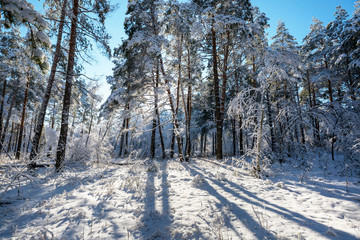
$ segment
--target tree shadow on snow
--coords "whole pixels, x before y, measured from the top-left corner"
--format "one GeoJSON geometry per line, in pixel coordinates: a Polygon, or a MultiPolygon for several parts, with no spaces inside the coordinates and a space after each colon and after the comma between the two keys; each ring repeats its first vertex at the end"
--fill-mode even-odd
{"type": "MultiPolygon", "coordinates": [[[[242,221],[244,226],[250,231],[254,234],[257,239],[265,239],[269,238],[272,239],[276,239],[275,235],[271,232],[267,230],[256,221],[253,217],[248,214],[246,210],[242,209],[238,206],[221,195],[216,189],[211,186],[207,181],[210,181],[217,185],[221,186],[222,184],[215,180],[206,176],[200,172],[201,170],[192,165],[183,164],[184,167],[194,176],[198,175],[202,177],[207,180],[205,181],[201,189],[208,191],[209,194],[217,198],[221,203],[216,205],[220,209],[224,206],[229,206],[233,209],[232,213],[241,221],[242,221]]],[[[234,226],[229,226],[232,228],[239,238],[242,238],[241,233],[236,230],[234,226]]],[[[231,225],[230,221],[226,224],[231,225]]]]}
{"type": "MultiPolygon", "coordinates": [[[[246,190],[242,187],[227,179],[226,183],[230,185],[231,189],[222,183],[211,178],[205,176],[200,173],[201,169],[193,165],[191,169],[189,166],[189,170],[194,174],[199,174],[233,196],[253,205],[264,209],[264,204],[266,207],[266,211],[271,211],[285,218],[311,230],[320,234],[325,238],[332,239],[339,239],[339,237],[342,239],[357,239],[356,237],[348,233],[338,229],[333,228],[332,232],[335,232],[337,237],[327,234],[329,227],[323,224],[305,216],[301,214],[290,210],[282,206],[271,203],[264,199],[258,197],[252,193],[246,190]],[[245,195],[239,194],[238,190],[242,192],[245,195]],[[236,189],[237,191],[232,190],[236,189]]],[[[254,220],[243,210],[237,207],[234,208],[234,213],[240,220],[243,214],[245,215],[249,226],[256,226],[252,229],[248,229],[255,233],[261,226],[254,220]],[[239,211],[239,213],[235,212],[239,211]]],[[[213,196],[217,197],[220,201],[224,200],[226,204],[228,200],[224,198],[212,187],[208,184],[206,187],[213,196]]],[[[271,238],[275,238],[273,234],[269,231],[265,231],[265,234],[257,237],[261,239],[266,236],[271,238]]]]}
{"type": "MultiPolygon", "coordinates": [[[[11,217],[11,222],[6,222],[7,224],[0,227],[0,238],[11,238],[15,232],[14,229],[21,231],[30,226],[36,227],[43,222],[37,222],[39,216],[47,217],[44,211],[32,211],[31,209],[35,207],[39,209],[42,204],[47,202],[58,195],[64,195],[59,197],[65,200],[64,204],[71,203],[74,197],[71,196],[71,192],[79,188],[80,186],[94,183],[98,180],[96,176],[92,177],[81,178],[82,174],[81,172],[85,172],[89,170],[85,168],[81,170],[77,169],[77,174],[72,177],[71,172],[63,172],[70,175],[63,177],[62,173],[58,174],[52,173],[44,178],[47,181],[51,181],[48,179],[60,178],[62,179],[59,185],[49,185],[45,187],[48,189],[42,189],[41,180],[39,185],[35,182],[28,181],[24,184],[20,186],[20,193],[24,193],[20,200],[14,200],[18,194],[16,189],[12,189],[6,193],[7,199],[11,200],[12,204],[7,206],[0,206],[0,216],[3,216],[4,218],[11,217]],[[23,212],[27,210],[31,210],[25,213],[23,212]],[[70,192],[69,196],[65,195],[70,192]]],[[[66,217],[73,210],[75,214],[73,220],[67,217],[60,219],[55,223],[56,227],[62,227],[63,225],[67,224],[62,234],[62,238],[65,237],[68,239],[75,239],[79,237],[83,231],[83,229],[77,229],[79,224],[83,219],[81,214],[76,213],[77,207],[76,205],[67,210],[64,206],[57,214],[67,211],[66,217]]],[[[102,175],[110,175],[117,169],[109,169],[102,172],[102,175]]],[[[95,209],[100,207],[96,207],[89,205],[89,208],[95,209]]],[[[42,226],[39,230],[43,231],[46,226],[42,226]]],[[[34,232],[34,234],[40,234],[35,232],[34,232]]]]}
{"type": "Polygon", "coordinates": [[[349,186],[348,189],[348,194],[346,191],[346,185],[340,185],[330,184],[322,181],[318,182],[313,180],[308,180],[302,183],[297,184],[292,181],[287,180],[283,180],[283,182],[287,185],[298,186],[306,188],[313,192],[316,192],[325,197],[330,198],[337,200],[341,200],[352,201],[357,203],[359,201],[360,197],[360,188],[355,186],[349,186]]]}
{"type": "Polygon", "coordinates": [[[154,165],[159,167],[159,169],[149,168],[147,174],[147,179],[145,191],[144,206],[139,225],[139,228],[134,230],[133,236],[137,239],[171,239],[170,227],[172,220],[170,213],[169,193],[169,189],[167,167],[167,161],[165,160],[154,165]],[[160,186],[157,188],[155,185],[155,178],[160,178],[160,186]],[[160,206],[156,206],[157,199],[161,199],[160,206]]]}

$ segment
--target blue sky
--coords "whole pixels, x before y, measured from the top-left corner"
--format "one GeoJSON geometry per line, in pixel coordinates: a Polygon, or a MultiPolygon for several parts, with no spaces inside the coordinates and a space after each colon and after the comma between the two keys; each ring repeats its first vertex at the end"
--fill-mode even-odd
{"type": "MultiPolygon", "coordinates": [[[[253,6],[258,6],[262,12],[265,12],[270,21],[269,20],[270,27],[267,31],[270,37],[274,36],[276,31],[276,26],[280,19],[285,22],[285,24],[291,34],[297,39],[298,43],[301,43],[303,39],[309,31],[309,28],[312,22],[312,18],[315,17],[323,21],[325,25],[334,20],[334,14],[337,6],[342,6],[349,14],[351,16],[354,10],[354,0],[252,0],[251,2],[253,6]]],[[[88,76],[92,77],[96,76],[101,78],[100,82],[101,88],[100,93],[105,101],[110,92],[109,85],[106,84],[106,75],[112,75],[112,71],[113,65],[111,61],[102,55],[97,51],[95,49],[93,55],[97,62],[94,62],[90,65],[85,65],[85,72],[88,76]]],[[[112,37],[110,44],[112,48],[117,47],[121,41],[122,38],[126,38],[123,27],[127,5],[127,0],[112,0],[112,4],[118,4],[118,8],[108,17],[106,26],[112,37]]],[[[28,0],[34,4],[36,9],[41,9],[42,5],[40,0],[28,0]]]]}
{"type": "Polygon", "coordinates": [[[334,20],[334,14],[338,5],[342,6],[348,13],[350,17],[354,10],[354,5],[355,1],[351,0],[251,0],[252,5],[259,7],[261,11],[265,13],[270,20],[270,29],[267,31],[270,37],[274,36],[276,31],[276,26],[280,19],[285,22],[285,24],[289,31],[297,40],[300,45],[304,37],[308,34],[310,25],[312,24],[312,18],[315,17],[322,21],[325,25],[334,20]]]}

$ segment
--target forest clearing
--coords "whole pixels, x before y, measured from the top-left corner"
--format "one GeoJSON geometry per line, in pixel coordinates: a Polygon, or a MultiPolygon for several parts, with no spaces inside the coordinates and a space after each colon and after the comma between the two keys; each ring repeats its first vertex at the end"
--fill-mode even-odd
{"type": "Polygon", "coordinates": [[[327,155],[318,154],[319,159],[310,162],[312,167],[285,165],[275,172],[269,170],[267,179],[257,179],[249,174],[248,164],[232,159],[222,162],[204,158],[192,160],[189,164],[173,160],[143,161],[136,160],[130,162],[126,159],[116,161],[131,163],[123,166],[106,163],[90,165],[86,167],[73,164],[59,175],[53,173],[52,169],[41,169],[33,177],[36,181],[21,177],[18,188],[11,190],[3,200],[0,209],[3,216],[0,221],[0,235],[2,239],[247,239],[360,239],[360,185],[359,178],[336,176],[333,162],[326,162],[327,155]],[[324,171],[325,163],[328,168],[324,171]]]}

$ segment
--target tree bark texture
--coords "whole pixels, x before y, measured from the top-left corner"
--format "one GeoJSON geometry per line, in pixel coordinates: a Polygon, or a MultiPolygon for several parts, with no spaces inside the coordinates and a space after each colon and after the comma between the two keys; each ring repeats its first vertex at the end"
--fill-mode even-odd
{"type": "Polygon", "coordinates": [[[165,70],[163,64],[162,58],[160,58],[160,65],[162,74],[163,74],[166,87],[166,90],[169,100],[170,107],[172,112],[172,116],[174,124],[174,129],[177,141],[178,148],[178,152],[180,161],[184,161],[183,153],[182,144],[181,138],[179,132],[179,125],[175,109],[172,96],[167,77],[168,77],[165,72],[165,70]]]}
{"type": "MultiPolygon", "coordinates": [[[[5,123],[2,135],[1,136],[0,143],[1,143],[0,145],[3,146],[6,134],[7,129],[9,125],[11,116],[12,116],[12,112],[14,105],[17,93],[19,89],[19,87],[16,87],[14,90],[13,95],[8,112],[5,123]]],[[[17,86],[19,83],[19,81],[17,81],[17,86]]],[[[1,154],[1,150],[0,148],[0,152],[1,154]]]]}
{"type": "Polygon", "coordinates": [[[66,147],[68,130],[69,120],[69,116],[71,100],[71,93],[73,73],[75,58],[76,44],[77,30],[78,12],[79,4],[79,0],[74,0],[73,9],[73,14],[71,22],[71,31],[69,44],[70,48],[69,49],[69,53],[65,83],[65,91],[63,101],[63,109],[62,114],[60,134],[58,144],[56,155],[56,162],[55,167],[57,172],[61,170],[64,164],[66,147]]]}
{"type": "Polygon", "coordinates": [[[5,98],[6,88],[7,82],[5,78],[4,80],[2,92],[2,96],[0,110],[0,135],[1,137],[3,126],[3,113],[5,98]]]}
{"type": "Polygon", "coordinates": [[[30,160],[31,162],[29,166],[31,167],[35,166],[34,159],[38,153],[40,140],[44,124],[45,114],[46,116],[46,111],[50,97],[53,84],[54,83],[57,66],[60,58],[61,45],[63,30],[65,19],[66,8],[68,0],[63,0],[61,15],[60,19],[56,45],[54,57],[49,77],[45,92],[42,101],[38,116],[37,124],[36,125],[32,142],[32,147],[30,155],[30,160]]]}
{"type": "Polygon", "coordinates": [[[211,32],[212,44],[212,54],[214,82],[213,88],[214,92],[215,102],[215,111],[216,133],[216,157],[219,161],[223,158],[222,143],[222,135],[223,131],[222,127],[222,119],[220,98],[219,87],[218,65],[217,64],[217,52],[216,37],[216,33],[214,28],[213,27],[211,32]]]}
{"type": "Polygon", "coordinates": [[[20,159],[21,150],[23,137],[24,127],[26,111],[27,102],[28,98],[28,94],[30,82],[30,76],[28,76],[24,97],[22,113],[21,118],[19,133],[18,144],[17,146],[15,158],[18,159],[20,159]]]}

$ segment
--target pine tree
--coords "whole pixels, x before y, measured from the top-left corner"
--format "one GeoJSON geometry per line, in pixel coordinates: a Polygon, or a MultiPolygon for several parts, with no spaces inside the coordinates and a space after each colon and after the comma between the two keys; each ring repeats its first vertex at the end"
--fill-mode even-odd
{"type": "Polygon", "coordinates": [[[57,37],[56,46],[53,60],[46,88],[38,115],[37,120],[37,124],[35,127],[35,133],[32,142],[32,146],[30,156],[30,167],[34,166],[34,163],[32,162],[36,156],[39,150],[39,146],[42,130],[43,130],[46,111],[50,98],[53,84],[54,82],[58,63],[60,59],[60,54],[63,31],[65,20],[65,13],[67,5],[67,0],[63,0],[61,8],[61,14],[59,22],[57,37]]]}
{"type": "Polygon", "coordinates": [[[78,23],[79,5],[79,0],[74,0],[73,2],[72,13],[73,15],[71,19],[71,31],[69,45],[69,52],[67,68],[66,76],[65,91],[63,101],[62,117],[61,122],[61,126],[58,144],[56,154],[56,163],[55,167],[57,172],[61,170],[64,164],[65,158],[65,154],[69,122],[69,116],[70,108],[71,94],[72,80],[74,73],[74,67],[76,46],[77,28],[78,23]]]}

